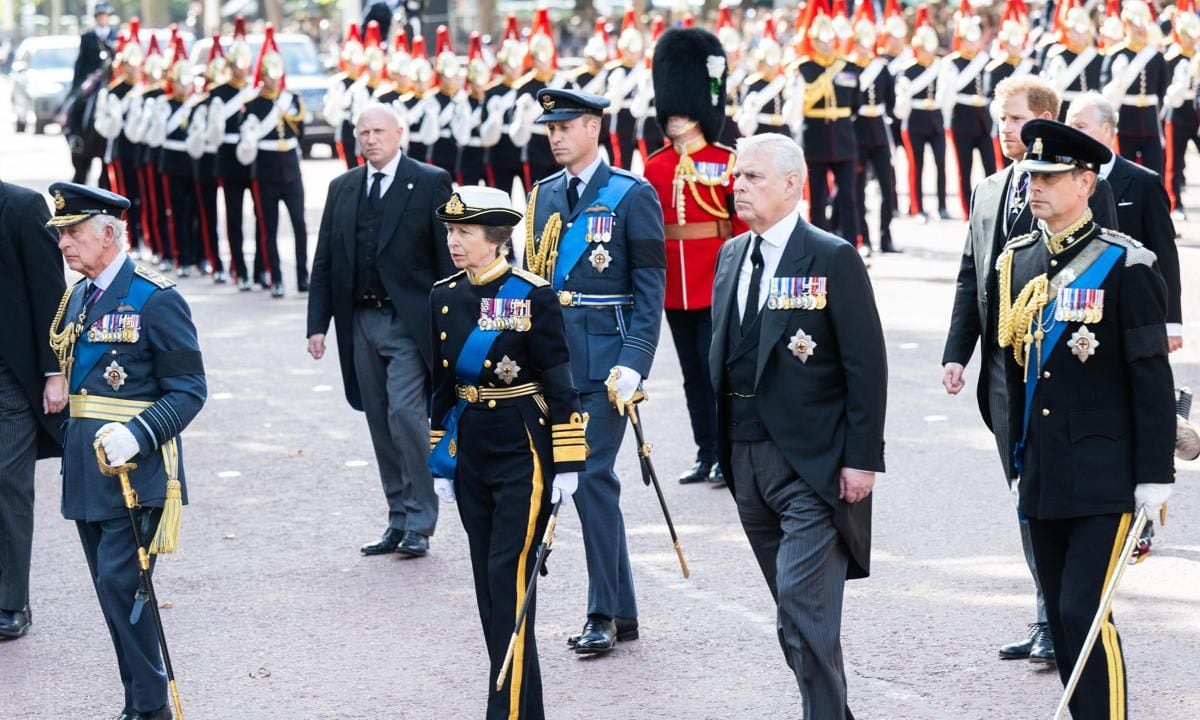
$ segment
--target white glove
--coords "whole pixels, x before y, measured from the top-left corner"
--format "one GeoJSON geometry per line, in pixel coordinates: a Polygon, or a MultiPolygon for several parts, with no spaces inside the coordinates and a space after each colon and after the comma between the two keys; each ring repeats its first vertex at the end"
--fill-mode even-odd
{"type": "Polygon", "coordinates": [[[245,167],[253,164],[256,158],[258,150],[258,141],[260,130],[260,120],[255,116],[248,116],[243,122],[239,141],[235,148],[235,156],[245,167]]]}
{"type": "Polygon", "coordinates": [[[557,473],[553,481],[551,501],[553,505],[560,502],[564,502],[570,499],[578,487],[578,472],[557,473]]]}
{"type": "Polygon", "coordinates": [[[618,365],[612,369],[616,372],[616,376],[613,381],[614,388],[617,395],[623,404],[630,402],[641,383],[642,378],[638,372],[630,368],[618,365]]]}
{"type": "Polygon", "coordinates": [[[434,484],[435,492],[440,499],[444,503],[452,504],[456,502],[456,497],[452,481],[448,479],[439,477],[434,477],[434,484]]]}
{"type": "Polygon", "coordinates": [[[138,442],[131,432],[123,424],[112,422],[101,427],[94,436],[99,439],[107,457],[109,465],[116,466],[125,464],[131,459],[139,454],[140,448],[138,442]]]}
{"type": "Polygon", "coordinates": [[[1173,491],[1174,484],[1143,483],[1135,485],[1135,507],[1144,508],[1148,517],[1152,519],[1158,517],[1161,506],[1167,502],[1173,491]]]}

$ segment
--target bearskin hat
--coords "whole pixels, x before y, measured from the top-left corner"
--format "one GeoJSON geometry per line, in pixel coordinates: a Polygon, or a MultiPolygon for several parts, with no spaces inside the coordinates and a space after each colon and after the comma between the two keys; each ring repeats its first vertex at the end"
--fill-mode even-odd
{"type": "Polygon", "coordinates": [[[706,29],[694,28],[676,28],[666,31],[655,44],[652,69],[657,119],[665,134],[667,119],[672,116],[686,116],[698,122],[707,141],[716,142],[720,135],[725,119],[727,69],[725,52],[718,37],[706,29]]]}

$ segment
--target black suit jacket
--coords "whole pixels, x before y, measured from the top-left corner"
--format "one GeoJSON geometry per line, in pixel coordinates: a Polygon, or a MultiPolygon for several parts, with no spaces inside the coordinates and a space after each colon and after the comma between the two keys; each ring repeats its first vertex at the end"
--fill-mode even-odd
{"type": "MultiPolygon", "coordinates": [[[[887,389],[887,364],[884,338],[867,272],[854,247],[845,241],[799,220],[776,270],[776,277],[828,277],[827,307],[822,310],[770,310],[763,306],[755,392],[758,411],[772,438],[797,474],[834,509],[834,522],[850,553],[849,578],[866,577],[869,573],[872,495],[854,505],[839,500],[841,468],[880,472],[884,471],[884,431],[887,389]],[[801,329],[813,337],[816,351],[803,363],[788,348],[789,340],[801,329]]],[[[730,421],[725,368],[731,310],[736,304],[739,271],[752,236],[747,232],[726,243],[720,251],[713,290],[713,338],[710,354],[711,380],[718,394],[719,459],[731,492],[739,480],[731,464],[730,421]]]]}
{"type": "MultiPolygon", "coordinates": [[[[379,273],[396,312],[411,338],[417,343],[427,366],[431,363],[428,299],[434,282],[455,272],[447,247],[445,225],[435,217],[434,210],[449,200],[452,191],[450,176],[444,171],[403,156],[383,200],[385,207],[378,246],[379,273]]],[[[361,194],[366,192],[367,163],[338,176],[330,185],[320,227],[309,289],[307,335],[327,333],[331,319],[336,323],[338,349],[347,400],[355,409],[362,410],[361,392],[356,379],[353,356],[353,290],[356,237],[356,214],[361,194]]]]}
{"type": "MultiPolygon", "coordinates": [[[[1007,241],[1033,231],[1036,223],[1027,204],[1011,223],[1004,224],[1014,165],[982,179],[972,192],[967,236],[956,284],[956,292],[942,364],[953,362],[967,366],[978,340],[981,348],[982,363],[977,386],[977,400],[985,425],[992,427],[989,401],[989,380],[985,361],[996,344],[996,330],[993,324],[994,317],[989,311],[989,301],[994,302],[994,264],[1007,241]]],[[[1089,203],[1097,223],[1103,227],[1114,228],[1117,218],[1112,189],[1105,180],[1099,180],[1089,203]]]]}
{"type": "Polygon", "coordinates": [[[0,182],[0,273],[5,280],[0,286],[0,306],[5,309],[5,341],[0,344],[0,357],[17,378],[39,423],[38,458],[62,456],[59,426],[64,418],[62,414],[47,417],[43,412],[42,396],[45,384],[45,373],[59,372],[59,365],[49,345],[49,329],[65,287],[62,257],[57,248],[57,237],[44,226],[50,216],[46,202],[40,194],[19,186],[0,182]]]}
{"type": "Polygon", "coordinates": [[[1112,190],[1115,200],[1119,231],[1141,242],[1157,256],[1157,266],[1167,286],[1167,323],[1182,323],[1180,266],[1173,222],[1170,215],[1169,199],[1160,175],[1118,155],[1106,179],[1112,190]]]}
{"type": "Polygon", "coordinates": [[[75,63],[73,72],[72,87],[77,89],[94,72],[102,67],[106,59],[111,56],[112,30],[105,34],[103,39],[93,28],[81,33],[80,51],[75,63]]]}

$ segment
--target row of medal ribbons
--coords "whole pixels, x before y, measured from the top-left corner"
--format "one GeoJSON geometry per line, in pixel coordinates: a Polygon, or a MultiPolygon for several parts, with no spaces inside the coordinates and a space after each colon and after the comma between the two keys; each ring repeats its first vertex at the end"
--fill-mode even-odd
{"type": "Polygon", "coordinates": [[[1080,289],[1063,287],[1059,289],[1054,316],[1056,321],[1094,323],[1099,321],[1103,318],[1104,295],[1105,291],[1101,289],[1080,289]]]}
{"type": "Polygon", "coordinates": [[[606,243],[611,241],[615,217],[611,215],[591,215],[586,217],[587,227],[586,241],[589,243],[606,243]]]}
{"type": "Polygon", "coordinates": [[[793,309],[814,310],[825,309],[827,302],[827,277],[777,277],[771,279],[767,305],[769,310],[789,310],[793,309]]]}
{"type": "Polygon", "coordinates": [[[480,317],[478,321],[478,327],[482,330],[510,330],[520,332],[525,332],[531,330],[531,301],[527,299],[505,298],[485,298],[480,300],[480,317]]]}
{"type": "Polygon", "coordinates": [[[100,318],[88,329],[87,338],[89,342],[104,343],[130,343],[137,342],[140,336],[140,315],[135,314],[111,313],[100,318]]]}

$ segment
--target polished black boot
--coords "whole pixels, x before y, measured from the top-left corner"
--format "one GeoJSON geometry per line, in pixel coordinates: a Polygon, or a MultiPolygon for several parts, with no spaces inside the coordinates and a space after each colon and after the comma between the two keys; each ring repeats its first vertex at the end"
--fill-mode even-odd
{"type": "Polygon", "coordinates": [[[28,606],[19,610],[0,610],[0,639],[13,639],[21,637],[28,633],[31,626],[31,613],[28,606]]]}
{"type": "Polygon", "coordinates": [[[681,474],[678,479],[680,484],[692,484],[704,482],[708,479],[710,473],[713,466],[711,463],[707,463],[699,459],[691,469],[681,474]]]}
{"type": "Polygon", "coordinates": [[[360,551],[363,555],[371,556],[394,553],[400,544],[405,534],[403,530],[388,527],[378,541],[361,546],[360,551]]]}

